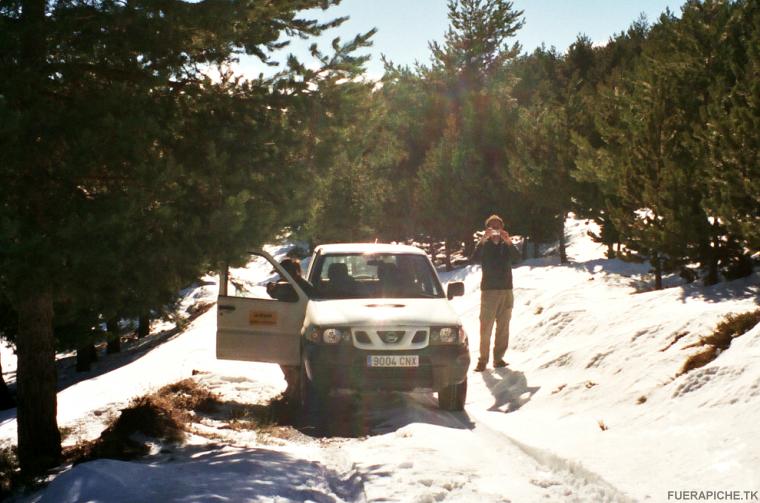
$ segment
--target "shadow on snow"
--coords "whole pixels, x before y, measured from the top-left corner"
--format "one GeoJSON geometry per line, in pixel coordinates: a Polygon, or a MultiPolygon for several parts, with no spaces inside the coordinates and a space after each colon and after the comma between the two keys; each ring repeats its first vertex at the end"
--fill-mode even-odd
{"type": "Polygon", "coordinates": [[[386,434],[414,423],[422,423],[457,429],[474,429],[474,424],[466,412],[451,412],[440,410],[432,393],[418,392],[409,393],[395,392],[370,392],[366,393],[336,393],[328,397],[327,401],[306,414],[295,413],[292,417],[292,425],[305,434],[312,437],[327,438],[337,437],[354,438],[386,434]]]}
{"type": "Polygon", "coordinates": [[[528,386],[526,377],[524,373],[520,371],[511,370],[507,368],[498,368],[500,369],[487,370],[482,373],[484,381],[494,397],[494,403],[488,410],[492,411],[513,412],[519,409],[529,401],[540,388],[528,386]]]}
{"type": "Polygon", "coordinates": [[[40,502],[109,501],[170,501],[183,502],[275,500],[329,502],[340,500],[353,501],[358,500],[363,492],[361,480],[352,473],[342,474],[333,471],[317,462],[295,457],[286,453],[273,450],[252,448],[234,448],[214,446],[195,447],[191,446],[176,450],[179,460],[140,463],[103,459],[79,465],[57,477],[45,490],[40,502]]]}

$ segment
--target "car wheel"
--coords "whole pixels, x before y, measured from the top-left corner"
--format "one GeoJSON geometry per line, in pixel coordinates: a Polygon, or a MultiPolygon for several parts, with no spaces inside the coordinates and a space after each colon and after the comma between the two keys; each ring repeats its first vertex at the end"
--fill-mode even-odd
{"type": "Polygon", "coordinates": [[[466,400],[467,390],[467,381],[466,379],[460,383],[443,387],[438,392],[438,398],[439,408],[443,410],[456,411],[460,411],[464,410],[464,405],[466,400]]]}
{"type": "Polygon", "coordinates": [[[306,371],[306,363],[302,360],[299,368],[298,379],[298,401],[300,409],[305,413],[318,412],[324,407],[328,397],[328,391],[320,389],[310,380],[306,371]]]}
{"type": "Polygon", "coordinates": [[[298,404],[301,411],[306,412],[313,408],[314,394],[313,387],[308,378],[305,367],[305,362],[302,360],[299,367],[298,380],[298,404]]]}

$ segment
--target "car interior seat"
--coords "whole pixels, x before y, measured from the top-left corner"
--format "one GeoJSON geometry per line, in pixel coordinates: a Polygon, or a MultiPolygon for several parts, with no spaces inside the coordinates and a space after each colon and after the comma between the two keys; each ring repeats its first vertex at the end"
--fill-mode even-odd
{"type": "Polygon", "coordinates": [[[329,281],[328,288],[331,293],[335,295],[343,296],[352,294],[354,288],[353,280],[349,275],[347,265],[344,263],[333,263],[329,265],[327,274],[329,281]]]}

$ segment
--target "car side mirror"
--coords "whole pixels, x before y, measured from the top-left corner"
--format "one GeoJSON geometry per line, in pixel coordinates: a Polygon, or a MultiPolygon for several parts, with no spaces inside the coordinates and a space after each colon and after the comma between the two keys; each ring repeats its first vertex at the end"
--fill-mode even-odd
{"type": "Polygon", "coordinates": [[[270,292],[269,292],[272,297],[279,301],[288,302],[298,302],[299,298],[297,292],[291,284],[284,281],[280,281],[274,285],[270,292]]]}
{"type": "Polygon", "coordinates": [[[447,285],[447,298],[450,300],[457,296],[463,296],[465,291],[464,284],[463,282],[452,282],[447,285]]]}

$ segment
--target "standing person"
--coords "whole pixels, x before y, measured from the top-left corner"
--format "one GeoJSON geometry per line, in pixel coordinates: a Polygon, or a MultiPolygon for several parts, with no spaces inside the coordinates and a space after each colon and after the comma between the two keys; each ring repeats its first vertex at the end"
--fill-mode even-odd
{"type": "MultiPolygon", "coordinates": [[[[302,271],[299,258],[290,257],[282,260],[280,264],[291,276],[308,297],[312,296],[314,292],[314,288],[302,275],[302,271]]],[[[282,278],[277,282],[270,282],[266,285],[267,293],[273,298],[280,300],[287,300],[287,294],[283,293],[282,285],[287,285],[287,281],[282,278]]]]}
{"type": "Polygon", "coordinates": [[[480,353],[475,372],[484,372],[489,359],[491,335],[495,324],[495,332],[493,352],[493,367],[498,368],[508,365],[503,358],[508,346],[509,338],[509,327],[514,301],[512,275],[512,263],[519,260],[520,255],[509,234],[504,228],[504,221],[497,215],[491,215],[485,220],[486,228],[471,257],[471,262],[482,264],[480,324],[480,353]]]}

